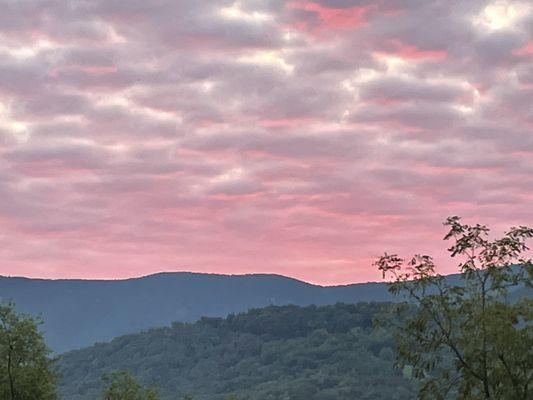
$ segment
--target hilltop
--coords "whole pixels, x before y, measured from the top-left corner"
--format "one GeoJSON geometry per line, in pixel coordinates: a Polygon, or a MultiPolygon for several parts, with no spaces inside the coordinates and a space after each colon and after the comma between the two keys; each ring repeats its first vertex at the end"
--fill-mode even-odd
{"type": "Polygon", "coordinates": [[[41,315],[44,321],[45,338],[53,350],[58,353],[91,345],[97,342],[107,341],[117,336],[159,326],[165,326],[175,321],[192,322],[203,316],[214,317],[224,317],[231,313],[236,313],[270,305],[325,305],[339,302],[354,303],[361,301],[387,301],[392,299],[383,283],[368,283],[326,287],[314,285],[279,275],[258,274],[250,275],[225,275],[178,272],[174,273],[163,273],[126,280],[53,280],[12,277],[0,277],[0,300],[14,300],[19,310],[34,315],[41,315]]]}

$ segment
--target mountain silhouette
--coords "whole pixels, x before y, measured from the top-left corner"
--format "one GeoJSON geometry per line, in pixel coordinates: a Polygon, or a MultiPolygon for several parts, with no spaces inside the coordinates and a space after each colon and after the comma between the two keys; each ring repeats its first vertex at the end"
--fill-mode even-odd
{"type": "Polygon", "coordinates": [[[193,322],[204,316],[215,317],[224,317],[231,313],[236,313],[271,305],[327,305],[339,302],[354,303],[361,301],[387,301],[392,300],[385,283],[368,283],[326,287],[315,285],[279,275],[263,274],[241,275],[224,275],[178,272],[174,273],[162,273],[138,278],[122,280],[53,280],[12,277],[0,277],[0,300],[13,300],[21,312],[42,317],[46,341],[53,350],[58,353],[91,345],[97,342],[107,341],[117,336],[159,326],[167,325],[174,321],[193,322]]]}

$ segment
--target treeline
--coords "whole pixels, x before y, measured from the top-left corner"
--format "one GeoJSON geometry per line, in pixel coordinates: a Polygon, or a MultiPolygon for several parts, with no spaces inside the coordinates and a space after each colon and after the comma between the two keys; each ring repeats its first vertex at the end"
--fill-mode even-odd
{"type": "Polygon", "coordinates": [[[374,329],[373,318],[389,305],[381,303],[360,303],[356,305],[340,304],[322,307],[273,306],[223,318],[204,318],[194,324],[174,323],[171,327],[154,329],[142,333],[120,337],[108,343],[65,354],[59,359],[60,390],[65,398],[71,400],[97,400],[102,390],[102,375],[115,371],[128,371],[147,387],[156,387],[160,399],[180,399],[189,397],[201,400],[221,400],[233,396],[242,399],[340,400],[344,399],[401,400],[415,398],[413,385],[394,366],[393,342],[386,331],[374,329]]]}

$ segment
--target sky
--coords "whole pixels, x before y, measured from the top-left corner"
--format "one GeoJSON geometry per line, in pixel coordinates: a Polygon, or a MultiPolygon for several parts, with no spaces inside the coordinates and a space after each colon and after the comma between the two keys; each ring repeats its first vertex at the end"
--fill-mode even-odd
{"type": "Polygon", "coordinates": [[[443,221],[449,215],[461,215],[467,223],[486,223],[498,233],[513,225],[533,224],[533,5],[527,1],[431,0],[209,0],[106,0],[72,1],[0,0],[0,274],[50,278],[126,278],[164,271],[190,271],[239,274],[261,272],[281,274],[320,284],[338,284],[380,279],[372,262],[385,251],[408,256],[414,253],[434,254],[442,273],[456,271],[446,256],[443,221]]]}

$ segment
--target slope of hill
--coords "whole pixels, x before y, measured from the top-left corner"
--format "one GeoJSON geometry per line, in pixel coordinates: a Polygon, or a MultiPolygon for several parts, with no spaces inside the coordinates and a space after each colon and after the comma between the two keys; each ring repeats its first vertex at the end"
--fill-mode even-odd
{"type": "Polygon", "coordinates": [[[119,335],[135,332],[148,328],[167,325],[174,321],[190,322],[195,321],[202,316],[223,317],[227,315],[273,304],[278,305],[292,304],[299,305],[325,305],[340,302],[354,303],[361,301],[385,301],[392,300],[384,284],[372,283],[330,287],[321,287],[278,275],[226,275],[183,273],[163,273],[135,279],[107,281],[97,280],[50,280],[4,277],[0,277],[0,300],[14,299],[19,310],[34,315],[41,315],[45,322],[43,328],[47,342],[57,353],[91,345],[96,342],[110,340],[119,335]]]}
{"type": "Polygon", "coordinates": [[[413,386],[393,365],[393,353],[390,336],[386,332],[373,330],[372,318],[388,304],[360,303],[356,305],[339,304],[321,307],[274,306],[252,310],[245,314],[231,315],[226,319],[204,318],[193,324],[174,323],[171,327],[154,329],[141,333],[119,337],[112,341],[62,355],[59,361],[59,371],[62,376],[61,389],[64,398],[71,400],[95,400],[99,398],[102,374],[116,370],[130,370],[143,384],[158,386],[162,400],[181,400],[187,394],[192,394],[196,400],[222,400],[233,393],[243,400],[289,399],[294,400],[346,400],[350,399],[387,400],[406,400],[414,398],[413,386]]]}

